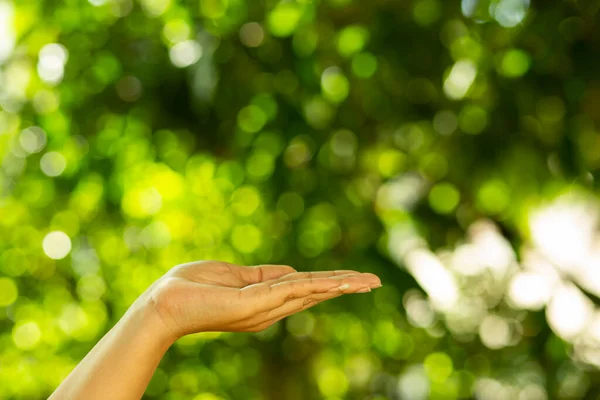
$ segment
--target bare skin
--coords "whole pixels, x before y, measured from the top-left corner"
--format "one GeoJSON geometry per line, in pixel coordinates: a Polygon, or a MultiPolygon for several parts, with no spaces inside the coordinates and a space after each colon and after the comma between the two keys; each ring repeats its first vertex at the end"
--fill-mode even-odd
{"type": "Polygon", "coordinates": [[[107,333],[53,393],[49,400],[85,400],[136,400],[141,398],[158,364],[168,349],[178,338],[193,333],[213,331],[230,332],[257,332],[265,329],[281,319],[343,294],[364,293],[381,286],[381,280],[375,275],[351,270],[312,272],[299,272],[286,265],[265,265],[245,267],[218,261],[201,261],[176,266],[149,287],[134,303],[119,322],[107,333]]]}

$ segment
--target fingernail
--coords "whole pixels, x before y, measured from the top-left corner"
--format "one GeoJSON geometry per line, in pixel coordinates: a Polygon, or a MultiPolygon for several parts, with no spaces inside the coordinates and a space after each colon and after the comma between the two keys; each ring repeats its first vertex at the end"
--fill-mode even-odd
{"type": "Polygon", "coordinates": [[[350,288],[350,285],[348,284],[344,284],[340,286],[335,288],[330,289],[329,292],[340,291],[346,290],[346,289],[350,288]]]}
{"type": "Polygon", "coordinates": [[[361,289],[356,292],[357,293],[366,293],[371,292],[371,288],[367,287],[362,289],[361,289]]]}
{"type": "Polygon", "coordinates": [[[380,284],[371,284],[370,287],[372,289],[374,289],[382,287],[382,285],[380,284]]]}

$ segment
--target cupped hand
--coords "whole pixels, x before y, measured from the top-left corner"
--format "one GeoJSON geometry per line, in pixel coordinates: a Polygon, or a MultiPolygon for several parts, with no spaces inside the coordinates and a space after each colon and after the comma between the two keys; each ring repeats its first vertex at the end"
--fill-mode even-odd
{"type": "Polygon", "coordinates": [[[345,270],[314,272],[298,272],[291,267],[283,265],[261,265],[250,267],[241,266],[219,261],[199,261],[180,265],[175,267],[151,286],[146,295],[168,332],[175,339],[188,334],[209,331],[254,332],[265,329],[277,321],[327,300],[349,293],[364,293],[381,286],[380,280],[376,275],[350,270],[345,270]]]}

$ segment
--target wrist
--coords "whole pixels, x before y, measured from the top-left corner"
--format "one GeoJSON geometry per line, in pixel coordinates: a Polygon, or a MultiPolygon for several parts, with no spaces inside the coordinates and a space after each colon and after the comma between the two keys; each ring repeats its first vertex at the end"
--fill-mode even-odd
{"type": "Polygon", "coordinates": [[[126,327],[141,338],[157,348],[166,351],[178,338],[165,323],[157,311],[156,301],[154,297],[145,293],[132,305],[124,319],[126,327]]]}

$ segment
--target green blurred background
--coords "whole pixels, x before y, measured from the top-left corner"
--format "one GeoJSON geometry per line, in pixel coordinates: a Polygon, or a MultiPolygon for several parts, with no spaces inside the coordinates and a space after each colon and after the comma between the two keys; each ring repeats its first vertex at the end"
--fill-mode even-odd
{"type": "Polygon", "coordinates": [[[414,0],[37,0],[0,0],[0,399],[43,399],[50,393],[148,285],[176,264],[211,258],[243,264],[282,263],[303,270],[355,269],[380,275],[385,286],[369,294],[343,297],[295,315],[258,334],[199,334],[182,339],[167,353],[147,391],[147,399],[489,399],[526,400],[595,398],[600,391],[600,209],[597,180],[600,176],[600,36],[597,0],[414,0]]]}

